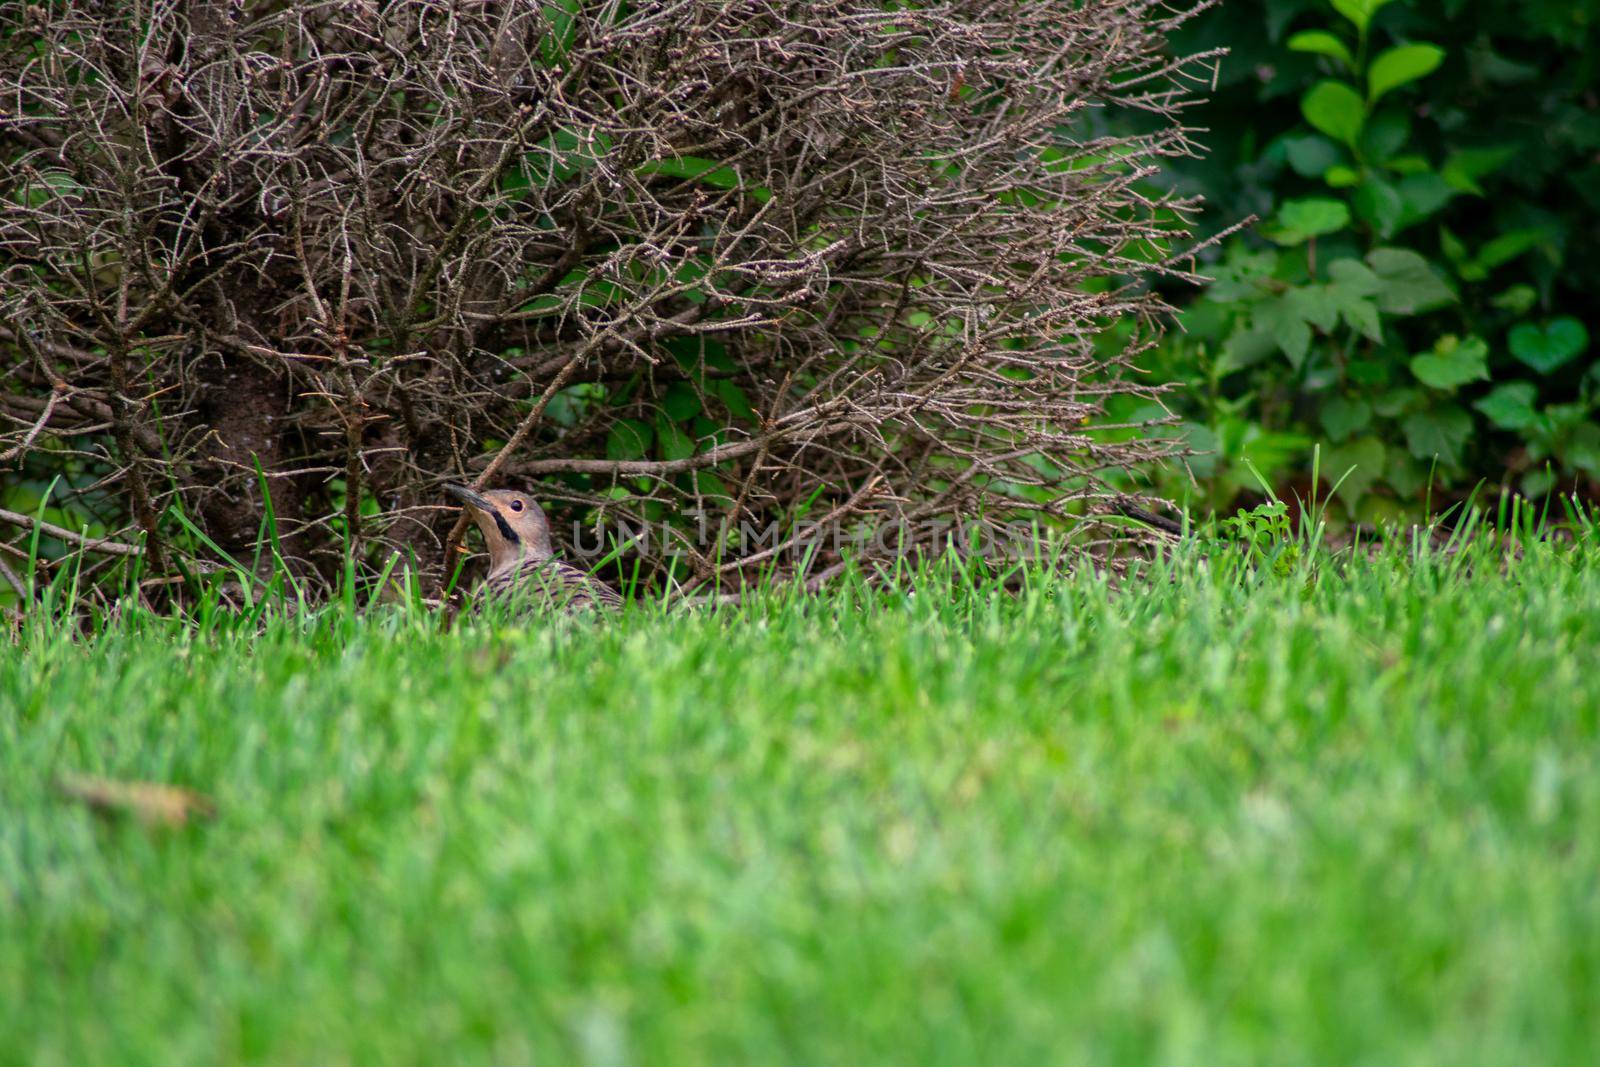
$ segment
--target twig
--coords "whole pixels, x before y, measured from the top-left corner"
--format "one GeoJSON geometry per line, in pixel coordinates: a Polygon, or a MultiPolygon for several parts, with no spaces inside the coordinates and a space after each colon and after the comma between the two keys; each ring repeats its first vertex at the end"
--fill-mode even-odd
{"type": "Polygon", "coordinates": [[[36,527],[47,534],[78,545],[84,550],[124,556],[138,556],[143,554],[143,547],[127,544],[110,538],[92,539],[41,519],[0,508],[0,520],[21,526],[36,527]]]}
{"type": "Polygon", "coordinates": [[[35,439],[49,421],[58,403],[70,396],[70,389],[62,386],[52,390],[41,414],[19,444],[0,455],[0,463],[7,462],[16,457],[25,453],[31,446],[35,439]]]}
{"type": "Polygon", "coordinates": [[[13,589],[16,593],[20,602],[26,604],[30,598],[26,585],[21,578],[4,560],[0,558],[0,574],[13,589]]]}

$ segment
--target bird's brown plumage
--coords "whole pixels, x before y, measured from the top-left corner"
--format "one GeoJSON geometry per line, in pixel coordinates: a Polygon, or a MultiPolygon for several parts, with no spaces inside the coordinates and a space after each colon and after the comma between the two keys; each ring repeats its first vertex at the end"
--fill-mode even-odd
{"type": "Polygon", "coordinates": [[[529,558],[522,560],[517,566],[490,573],[483,586],[495,596],[510,599],[526,598],[531,602],[556,606],[566,610],[579,611],[596,608],[611,609],[620,607],[622,602],[617,592],[594,578],[587,572],[555,558],[539,561],[529,558]]]}
{"type": "Polygon", "coordinates": [[[572,612],[616,609],[623,603],[617,592],[584,571],[555,557],[547,521],[540,506],[526,495],[508,490],[493,490],[479,493],[460,485],[448,485],[445,489],[461,501],[483,534],[490,557],[490,569],[482,587],[497,600],[531,608],[551,608],[572,612]]]}

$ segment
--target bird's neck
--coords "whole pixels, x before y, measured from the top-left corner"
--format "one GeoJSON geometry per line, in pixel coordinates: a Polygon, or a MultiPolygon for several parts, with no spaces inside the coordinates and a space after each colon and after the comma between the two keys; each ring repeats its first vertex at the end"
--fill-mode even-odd
{"type": "Polygon", "coordinates": [[[491,547],[490,575],[499,574],[515,570],[528,563],[541,563],[551,558],[553,553],[548,545],[529,544],[526,540],[515,544],[500,543],[491,547]]]}

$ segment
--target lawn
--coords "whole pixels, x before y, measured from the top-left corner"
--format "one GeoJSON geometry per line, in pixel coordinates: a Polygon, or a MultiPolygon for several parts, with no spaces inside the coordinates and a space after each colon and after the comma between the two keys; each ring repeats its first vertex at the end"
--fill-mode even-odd
{"type": "Polygon", "coordinates": [[[89,639],[39,620],[0,655],[0,1064],[1202,1064],[1592,1064],[1600,1034],[1600,548],[1533,546],[1522,559],[1417,552],[1400,545],[1363,560],[1311,556],[1283,576],[1185,558],[1134,582],[1029,571],[1016,594],[949,573],[873,595],[852,587],[811,600],[773,596],[734,611],[632,612],[613,625],[464,621],[448,634],[416,610],[209,621],[201,628],[135,614],[89,639]],[[175,830],[91,812],[54,784],[70,772],[184,784],[215,798],[216,816],[175,830]]]}

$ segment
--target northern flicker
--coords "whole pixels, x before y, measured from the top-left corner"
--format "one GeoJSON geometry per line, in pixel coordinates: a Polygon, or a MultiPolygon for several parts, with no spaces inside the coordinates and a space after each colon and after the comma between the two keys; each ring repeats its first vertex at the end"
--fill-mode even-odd
{"type": "Polygon", "coordinates": [[[446,485],[446,491],[460,500],[483,534],[490,557],[490,570],[481,587],[494,599],[531,607],[554,608],[571,612],[619,609],[623,601],[617,592],[584,571],[555,557],[547,519],[538,504],[527,495],[509,490],[491,490],[479,493],[463,485],[446,485]]]}

